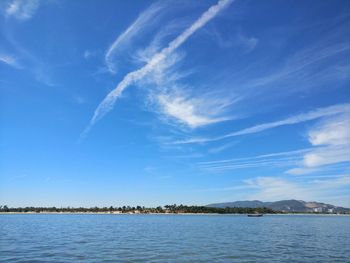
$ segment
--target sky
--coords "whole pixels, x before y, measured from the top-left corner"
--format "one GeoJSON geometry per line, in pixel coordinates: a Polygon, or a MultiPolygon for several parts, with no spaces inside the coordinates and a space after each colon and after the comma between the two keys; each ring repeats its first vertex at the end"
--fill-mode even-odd
{"type": "Polygon", "coordinates": [[[80,1],[3,0],[0,6],[0,204],[11,206],[109,206],[136,205],[153,206],[173,204],[205,205],[211,203],[244,200],[274,201],[288,199],[323,202],[350,208],[350,4],[348,0],[318,1],[265,0],[141,1],[90,0],[80,1]]]}

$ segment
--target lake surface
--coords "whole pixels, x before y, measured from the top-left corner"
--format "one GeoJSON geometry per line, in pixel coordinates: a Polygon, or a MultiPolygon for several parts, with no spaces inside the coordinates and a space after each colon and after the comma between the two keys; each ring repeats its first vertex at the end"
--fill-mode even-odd
{"type": "Polygon", "coordinates": [[[56,215],[34,214],[32,215],[0,215],[0,262],[155,262],[335,262],[350,262],[350,217],[346,216],[280,215],[274,215],[257,218],[252,218],[242,215],[91,215],[56,215]]]}

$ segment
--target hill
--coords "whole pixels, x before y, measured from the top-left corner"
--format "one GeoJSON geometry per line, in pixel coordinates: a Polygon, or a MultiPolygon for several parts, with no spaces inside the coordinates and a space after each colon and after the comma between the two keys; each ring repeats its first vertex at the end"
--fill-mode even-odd
{"type": "Polygon", "coordinates": [[[311,212],[334,213],[349,213],[350,209],[348,208],[340,207],[328,204],[317,202],[307,202],[300,200],[284,200],[272,202],[264,202],[257,200],[251,201],[240,201],[221,203],[217,203],[206,205],[209,207],[221,208],[230,207],[240,207],[255,208],[259,208],[264,207],[272,209],[276,211],[291,212],[311,212]]]}

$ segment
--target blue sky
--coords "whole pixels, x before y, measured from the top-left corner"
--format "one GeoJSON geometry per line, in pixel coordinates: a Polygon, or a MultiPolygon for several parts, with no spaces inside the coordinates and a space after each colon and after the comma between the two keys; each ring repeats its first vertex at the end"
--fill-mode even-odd
{"type": "Polygon", "coordinates": [[[172,203],[195,204],[257,199],[267,201],[286,199],[314,200],[350,207],[350,176],[349,172],[350,152],[350,73],[350,6],[348,1],[242,1],[107,1],[8,0],[0,2],[0,125],[0,201],[10,206],[82,206],[137,205],[154,206],[172,203]]]}

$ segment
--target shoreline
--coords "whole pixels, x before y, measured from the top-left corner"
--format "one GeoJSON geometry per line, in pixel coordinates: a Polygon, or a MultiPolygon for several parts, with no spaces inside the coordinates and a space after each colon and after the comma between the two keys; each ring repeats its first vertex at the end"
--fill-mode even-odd
{"type": "MultiPolygon", "coordinates": [[[[228,214],[210,213],[121,213],[99,212],[39,212],[41,213],[33,212],[0,212],[0,215],[41,215],[39,214],[46,215],[118,215],[132,215],[136,216],[143,215],[177,215],[181,216],[186,215],[196,215],[200,216],[207,215],[232,216],[246,216],[249,214],[231,213],[233,214],[226,213],[228,214]]],[[[275,214],[264,214],[264,216],[350,216],[350,214],[325,214],[319,213],[321,214],[303,213],[277,213],[275,214]]]]}

